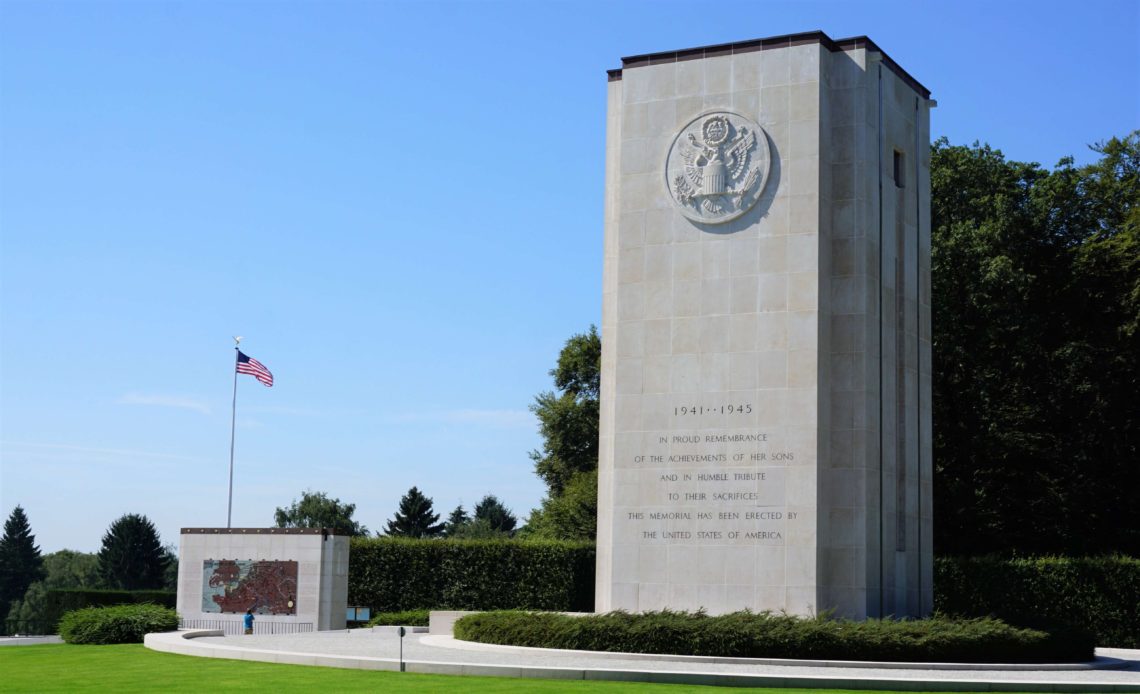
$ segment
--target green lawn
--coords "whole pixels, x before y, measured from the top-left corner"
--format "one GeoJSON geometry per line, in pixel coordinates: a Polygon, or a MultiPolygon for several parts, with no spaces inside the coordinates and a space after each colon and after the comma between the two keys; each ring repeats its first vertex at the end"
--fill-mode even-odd
{"type": "Polygon", "coordinates": [[[591,682],[412,674],[285,665],[182,656],[151,651],[139,645],[96,646],[38,645],[0,647],[0,692],[58,692],[106,691],[115,692],[236,692],[254,691],[291,692],[380,692],[396,694],[407,692],[492,694],[502,692],[534,692],[542,694],[600,692],[604,694],[675,694],[694,692],[726,694],[732,692],[770,693],[811,692],[838,694],[838,690],[725,689],[710,687],[610,682],[591,682]]]}

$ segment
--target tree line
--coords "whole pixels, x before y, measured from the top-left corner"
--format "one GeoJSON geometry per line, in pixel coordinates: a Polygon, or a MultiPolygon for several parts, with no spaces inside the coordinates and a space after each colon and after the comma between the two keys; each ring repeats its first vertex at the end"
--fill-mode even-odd
{"type": "Polygon", "coordinates": [[[933,422],[935,552],[943,554],[1024,553],[1090,554],[1104,552],[1140,553],[1140,506],[1134,501],[1140,486],[1140,240],[1140,131],[1097,145],[1098,161],[1079,167],[1067,158],[1051,171],[1035,163],[1012,162],[990,146],[952,146],[944,139],[933,144],[931,170],[932,204],[933,422]]]}
{"type": "MultiPolygon", "coordinates": [[[[400,500],[398,509],[383,531],[376,535],[421,538],[446,537],[456,539],[487,539],[512,537],[516,532],[517,518],[494,494],[487,494],[474,507],[472,516],[467,513],[462,504],[458,505],[441,524],[439,514],[434,512],[432,500],[414,485],[400,500]]],[[[339,498],[331,498],[324,492],[306,491],[288,507],[277,507],[274,518],[276,527],[326,527],[354,537],[370,535],[368,528],[353,519],[356,504],[342,503],[339,498]]]]}
{"type": "Polygon", "coordinates": [[[87,553],[66,549],[43,555],[36,544],[27,515],[22,507],[16,506],[7,519],[0,542],[0,615],[8,622],[19,624],[40,621],[47,590],[68,588],[133,590],[154,589],[176,590],[178,557],[174,546],[162,546],[157,529],[144,515],[127,514],[112,522],[105,533],[98,553],[87,553]]]}

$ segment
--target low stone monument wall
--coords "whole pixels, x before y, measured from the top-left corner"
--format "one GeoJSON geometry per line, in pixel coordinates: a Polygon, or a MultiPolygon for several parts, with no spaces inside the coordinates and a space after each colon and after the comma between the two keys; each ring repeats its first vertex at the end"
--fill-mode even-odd
{"type": "Polygon", "coordinates": [[[280,630],[325,630],[345,628],[346,621],[349,538],[328,529],[312,528],[182,528],[180,545],[177,608],[185,623],[206,627],[215,622],[239,622],[247,609],[254,609],[257,625],[281,624],[280,630]]]}

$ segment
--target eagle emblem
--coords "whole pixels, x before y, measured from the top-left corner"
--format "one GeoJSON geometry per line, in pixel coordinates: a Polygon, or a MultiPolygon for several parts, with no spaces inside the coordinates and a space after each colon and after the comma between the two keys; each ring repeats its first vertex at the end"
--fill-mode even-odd
{"type": "Polygon", "coordinates": [[[767,138],[760,126],[748,118],[732,112],[720,111],[702,115],[690,122],[678,133],[669,151],[666,163],[667,184],[672,197],[682,214],[694,221],[712,224],[727,222],[740,216],[753,206],[766,181],[770,162],[767,138]]]}

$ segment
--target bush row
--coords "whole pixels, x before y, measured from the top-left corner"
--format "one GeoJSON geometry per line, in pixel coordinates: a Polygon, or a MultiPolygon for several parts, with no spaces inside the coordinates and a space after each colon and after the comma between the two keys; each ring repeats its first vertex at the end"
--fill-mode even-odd
{"type": "Polygon", "coordinates": [[[855,621],[797,617],[784,614],[741,612],[714,617],[701,613],[663,612],[632,614],[621,612],[576,617],[550,613],[499,611],[466,616],[455,622],[456,638],[487,643],[535,647],[604,651],[734,657],[923,662],[1078,662],[1092,659],[1094,647],[1091,638],[1014,627],[992,618],[954,620],[945,618],[905,621],[881,620],[855,621]]]}
{"type": "Polygon", "coordinates": [[[589,611],[593,609],[595,549],[593,544],[555,541],[410,539],[400,538],[356,538],[352,540],[349,574],[349,604],[368,606],[375,612],[388,612],[422,608],[472,610],[518,609],[589,611]]]}
{"type": "Polygon", "coordinates": [[[1140,648],[1140,559],[1120,556],[1081,558],[1052,557],[1012,559],[990,557],[967,558],[961,557],[938,558],[935,562],[935,609],[943,614],[968,616],[993,615],[1012,623],[1030,626],[1066,625],[1092,631],[1099,647],[1140,648]]]}
{"type": "Polygon", "coordinates": [[[179,617],[173,609],[153,604],[128,604],[108,607],[92,607],[71,611],[64,615],[60,622],[60,635],[65,642],[72,644],[99,644],[141,643],[146,633],[178,630],[179,617]]]}
{"type": "Polygon", "coordinates": [[[176,607],[176,593],[171,591],[145,590],[130,591],[124,590],[60,589],[49,589],[45,595],[42,619],[45,625],[54,633],[54,629],[66,613],[83,608],[131,604],[151,603],[169,608],[176,607]]]}
{"type": "Polygon", "coordinates": [[[429,626],[430,609],[415,609],[395,612],[384,612],[374,615],[369,621],[367,626],[389,626],[393,625],[404,626],[429,626]]]}
{"type": "MultiPolygon", "coordinates": [[[[491,540],[420,540],[383,538],[353,540],[350,568],[349,589],[351,604],[367,605],[376,613],[421,608],[441,609],[525,609],[589,611],[593,609],[595,554],[592,544],[543,541],[491,540]]],[[[1025,626],[1070,626],[1093,632],[1099,646],[1140,648],[1140,559],[1118,557],[1017,559],[942,557],[935,560],[935,609],[951,616],[996,616],[1010,623],[1025,626]]]]}

